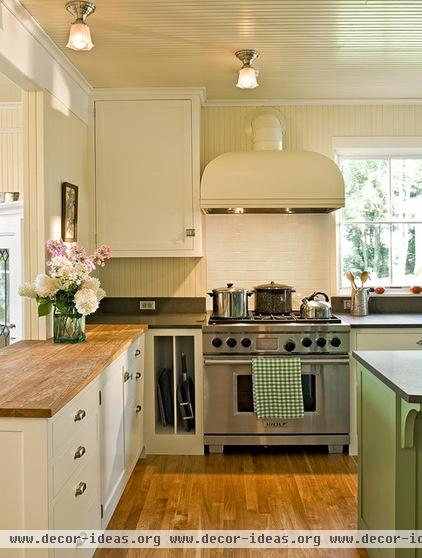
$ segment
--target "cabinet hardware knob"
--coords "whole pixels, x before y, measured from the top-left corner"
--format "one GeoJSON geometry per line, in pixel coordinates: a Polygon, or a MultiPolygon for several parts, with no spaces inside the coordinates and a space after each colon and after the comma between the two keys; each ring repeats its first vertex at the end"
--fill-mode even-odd
{"type": "Polygon", "coordinates": [[[123,379],[124,377],[124,382],[126,382],[130,379],[130,375],[128,371],[125,371],[124,374],[123,379]]]}
{"type": "Polygon", "coordinates": [[[142,376],[143,375],[139,372],[137,372],[135,376],[135,377],[138,381],[142,376]]]}
{"type": "Polygon", "coordinates": [[[82,458],[83,456],[86,452],[86,448],[82,446],[79,446],[76,451],[74,455],[74,460],[82,458]]]}
{"type": "Polygon", "coordinates": [[[77,422],[83,420],[86,416],[86,411],[82,409],[81,409],[75,414],[74,421],[77,422]]]}
{"type": "Polygon", "coordinates": [[[136,413],[138,414],[140,411],[141,413],[142,407],[141,405],[137,405],[136,408],[136,413]]]}
{"type": "Polygon", "coordinates": [[[136,349],[135,352],[135,357],[139,357],[141,355],[141,351],[140,349],[136,349]]]}
{"type": "Polygon", "coordinates": [[[81,496],[86,490],[87,488],[87,484],[84,482],[80,482],[75,491],[75,497],[81,496]]]}
{"type": "Polygon", "coordinates": [[[416,344],[421,345],[422,345],[422,339],[421,339],[417,341],[416,344]]]}

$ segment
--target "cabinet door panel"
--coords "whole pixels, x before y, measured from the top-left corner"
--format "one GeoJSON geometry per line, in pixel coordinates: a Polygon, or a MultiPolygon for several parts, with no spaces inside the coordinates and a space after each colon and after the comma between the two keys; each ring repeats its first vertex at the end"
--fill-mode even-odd
{"type": "Polygon", "coordinates": [[[101,377],[100,384],[102,401],[100,422],[101,442],[101,474],[102,502],[106,513],[109,506],[114,504],[113,497],[119,488],[120,482],[124,474],[124,437],[123,414],[123,389],[122,385],[123,363],[126,353],[125,353],[105,370],[101,377]]]}
{"type": "Polygon", "coordinates": [[[99,244],[110,244],[115,256],[146,255],[156,255],[162,252],[175,252],[194,249],[194,238],[186,235],[186,229],[194,228],[193,178],[192,171],[192,127],[191,100],[135,100],[131,101],[97,101],[96,106],[96,179],[97,216],[97,239],[99,244]]]}

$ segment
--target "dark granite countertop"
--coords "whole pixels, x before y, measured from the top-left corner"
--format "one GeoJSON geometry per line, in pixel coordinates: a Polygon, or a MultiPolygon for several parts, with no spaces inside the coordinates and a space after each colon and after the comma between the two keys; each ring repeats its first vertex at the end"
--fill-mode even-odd
{"type": "Polygon", "coordinates": [[[349,324],[352,328],[363,328],[386,327],[390,328],[395,327],[418,327],[422,328],[422,313],[405,313],[401,314],[377,313],[362,317],[356,317],[349,314],[335,313],[335,315],[342,319],[345,323],[349,324]]]}
{"type": "Polygon", "coordinates": [[[188,313],[184,312],[176,313],[166,313],[148,314],[144,313],[134,314],[112,314],[98,312],[91,316],[88,323],[95,324],[147,324],[149,329],[162,328],[201,328],[206,323],[207,313],[188,313]]]}
{"type": "Polygon", "coordinates": [[[370,371],[386,385],[405,400],[412,403],[422,403],[422,351],[353,351],[353,357],[370,371]]]}

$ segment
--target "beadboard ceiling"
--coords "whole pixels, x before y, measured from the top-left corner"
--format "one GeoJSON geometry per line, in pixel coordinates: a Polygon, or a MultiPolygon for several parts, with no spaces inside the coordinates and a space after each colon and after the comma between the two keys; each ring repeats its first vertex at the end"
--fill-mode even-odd
{"type": "Polygon", "coordinates": [[[22,3],[93,86],[103,87],[170,86],[206,86],[209,99],[281,99],[422,98],[422,0],[96,0],[97,10],[89,19],[95,47],[91,52],[75,53],[65,48],[71,18],[64,8],[65,0],[22,0],[22,3]],[[242,48],[258,48],[261,53],[254,66],[260,70],[258,89],[240,90],[234,86],[239,64],[233,52],[242,48]]]}

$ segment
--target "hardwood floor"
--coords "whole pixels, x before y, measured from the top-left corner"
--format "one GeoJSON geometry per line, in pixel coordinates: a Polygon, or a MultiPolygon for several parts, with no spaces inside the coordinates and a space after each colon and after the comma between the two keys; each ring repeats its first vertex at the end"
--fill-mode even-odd
{"type": "MultiPolygon", "coordinates": [[[[139,461],[109,526],[110,529],[343,529],[355,529],[357,525],[357,480],[355,459],[347,455],[328,455],[324,448],[305,449],[295,448],[242,448],[229,451],[223,455],[185,456],[151,456],[139,461]]],[[[368,556],[364,551],[355,549],[326,549],[256,550],[252,549],[178,550],[102,549],[95,554],[95,558],[147,558],[151,557],[228,558],[315,558],[326,557],[347,558],[368,556]]]]}

